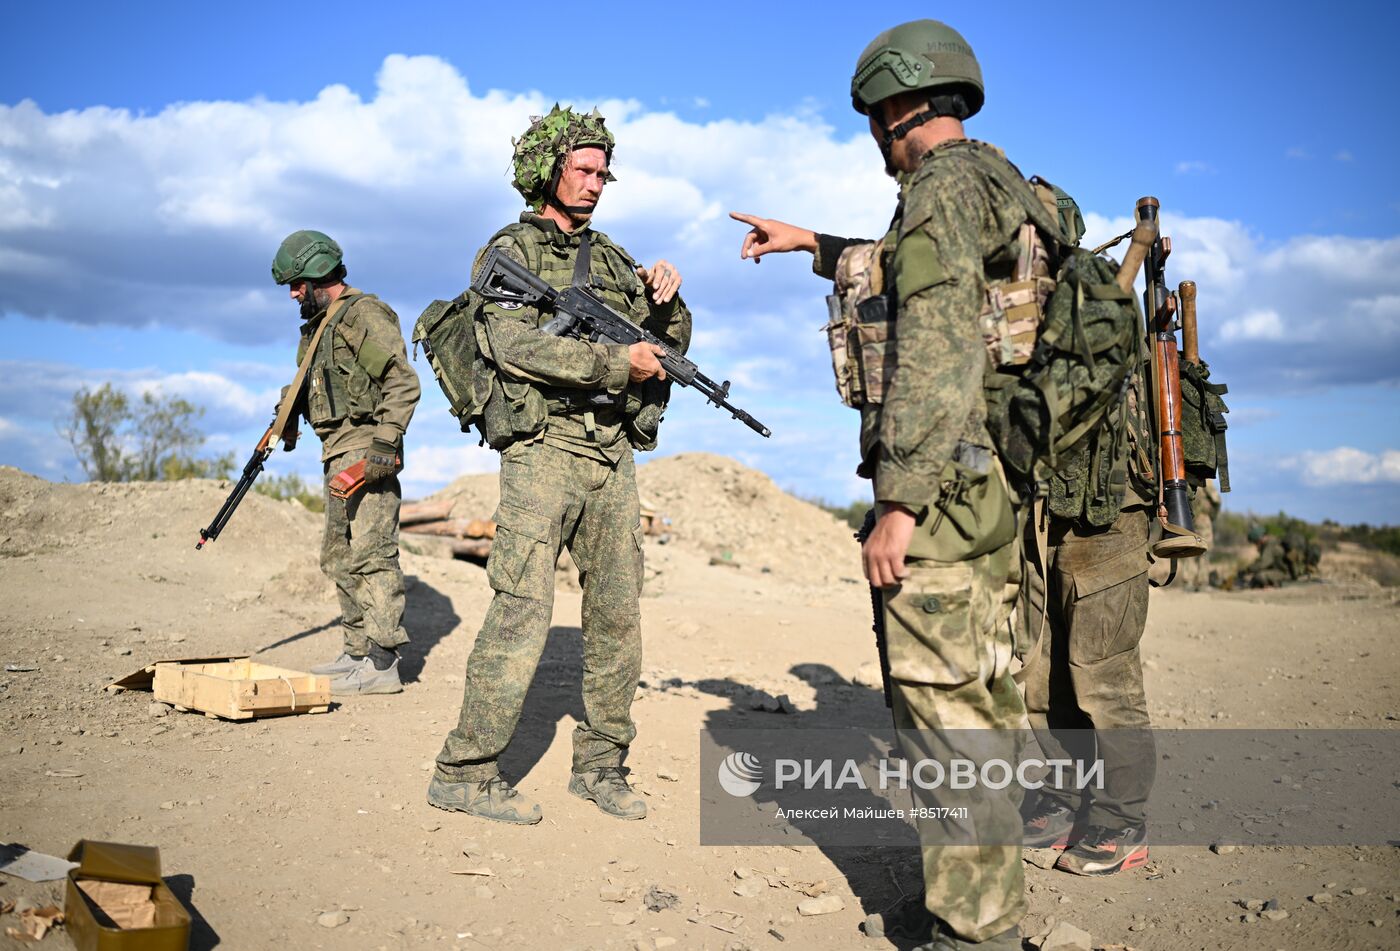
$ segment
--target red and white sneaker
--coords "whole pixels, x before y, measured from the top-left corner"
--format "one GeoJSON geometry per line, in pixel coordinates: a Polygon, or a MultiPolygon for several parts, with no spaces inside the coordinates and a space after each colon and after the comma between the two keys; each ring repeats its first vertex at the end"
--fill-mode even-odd
{"type": "Polygon", "coordinates": [[[1147,862],[1149,854],[1144,824],[1120,829],[1093,826],[1088,829],[1084,836],[1063,852],[1055,865],[1056,869],[1080,875],[1107,875],[1139,867],[1147,862]]]}

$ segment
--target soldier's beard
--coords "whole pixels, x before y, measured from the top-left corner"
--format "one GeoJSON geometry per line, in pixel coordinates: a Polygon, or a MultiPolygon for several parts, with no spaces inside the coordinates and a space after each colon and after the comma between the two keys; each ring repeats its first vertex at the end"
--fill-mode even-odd
{"type": "Polygon", "coordinates": [[[301,320],[309,321],[328,308],[331,302],[329,293],[325,288],[309,288],[309,293],[302,299],[299,305],[301,320]]]}

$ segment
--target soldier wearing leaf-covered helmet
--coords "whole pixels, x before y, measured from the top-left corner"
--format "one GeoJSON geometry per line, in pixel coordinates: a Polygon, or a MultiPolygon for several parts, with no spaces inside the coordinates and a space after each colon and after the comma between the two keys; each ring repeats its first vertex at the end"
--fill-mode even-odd
{"type": "Polygon", "coordinates": [[[321,570],[335,583],[342,612],[342,650],[337,658],[311,671],[330,676],[333,694],[394,694],[402,690],[398,649],[409,640],[403,628],[404,582],[399,560],[398,519],[401,491],[397,475],[402,466],[404,436],[421,393],[417,375],[409,364],[402,331],[394,311],[376,297],[348,285],[340,246],[323,232],[303,230],[286,237],[271,264],[275,283],[287,286],[303,317],[297,360],[300,365],[323,323],[298,407],[322,442],[326,524],[321,556],[321,570]],[[330,495],[331,479],[360,460],[365,462],[365,488],[348,501],[330,495]]]}
{"type": "MultiPolygon", "coordinates": [[[[495,594],[469,659],[459,723],[445,741],[427,794],[431,805],[499,821],[528,824],[540,821],[540,809],[499,774],[498,759],[512,737],[551,624],[555,562],[565,546],[581,572],[584,719],[575,729],[569,791],[619,819],[641,819],[647,804],[631,790],[623,760],[636,732],[630,713],[642,662],[639,598],[642,581],[642,538],[633,451],[654,448],[669,389],[652,344],[610,345],[542,332],[553,311],[512,303],[484,303],[475,316],[475,329],[492,391],[479,420],[486,441],[501,451],[500,508],[486,576],[495,594]]],[[[678,295],[680,272],[665,260],[644,268],[591,222],[611,173],[614,138],[601,115],[556,106],[515,140],[513,184],[529,206],[518,221],[498,231],[476,257],[497,248],[560,290],[584,282],[615,308],[683,353],[690,342],[690,313],[678,295]]]]}
{"type": "MultiPolygon", "coordinates": [[[[850,89],[854,108],[865,116],[888,173],[898,180],[901,198],[888,231],[879,243],[841,238],[749,214],[732,215],[753,227],[743,240],[741,256],[758,262],[767,253],[803,250],[813,254],[816,274],[837,280],[838,301],[860,332],[833,338],[833,354],[844,362],[847,345],[859,349],[859,372],[837,374],[842,399],[861,412],[860,474],[872,479],[877,520],[862,547],[866,576],[881,592],[895,723],[946,751],[976,732],[980,755],[1016,755],[1026,712],[1009,669],[1013,646],[1008,622],[1019,576],[1016,501],[988,429],[984,376],[996,372],[1011,351],[1004,313],[989,307],[988,288],[1008,282],[1020,261],[1044,277],[1044,252],[1068,240],[1058,219],[998,148],[966,138],[963,123],[983,109],[985,95],[980,66],[964,36],[942,22],[920,19],[880,33],[859,56],[850,89]]],[[[1004,791],[987,789],[970,804],[972,832],[950,838],[946,825],[920,823],[926,889],[921,904],[900,915],[900,928],[928,941],[924,948],[1020,948],[1016,925],[1025,912],[1020,847],[1019,791],[1014,783],[1004,791]]]]}

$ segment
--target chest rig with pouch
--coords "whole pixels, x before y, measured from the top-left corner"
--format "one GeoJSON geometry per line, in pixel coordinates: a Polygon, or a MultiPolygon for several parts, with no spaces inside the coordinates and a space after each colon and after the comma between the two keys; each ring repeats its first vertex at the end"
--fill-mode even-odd
{"type": "MultiPolygon", "coordinates": [[[[873,478],[877,454],[880,408],[887,396],[897,363],[897,308],[892,279],[887,286],[902,213],[897,211],[891,231],[879,241],[851,245],[840,254],[835,271],[835,292],[827,298],[829,321],[823,328],[828,338],[838,393],[844,403],[862,414],[861,463],[858,474],[873,478]]],[[[1003,548],[1015,538],[1015,516],[1007,486],[991,449],[960,440],[939,476],[930,503],[916,514],[917,526],[906,556],[950,563],[969,560],[1003,548]]]]}
{"type": "MultiPolygon", "coordinates": [[[[371,419],[382,396],[382,380],[392,355],[369,336],[367,328],[350,311],[362,300],[378,304],[375,295],[356,293],[336,300],[341,306],[324,318],[330,322],[317,343],[317,353],[308,372],[307,419],[315,427],[332,426],[346,419],[357,422],[371,419]]],[[[310,334],[302,338],[309,342],[310,334]]]]}

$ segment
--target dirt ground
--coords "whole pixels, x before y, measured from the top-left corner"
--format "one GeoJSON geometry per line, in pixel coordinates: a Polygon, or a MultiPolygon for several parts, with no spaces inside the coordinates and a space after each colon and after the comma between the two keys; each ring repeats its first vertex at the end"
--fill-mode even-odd
{"type": "MultiPolygon", "coordinates": [[[[642,605],[647,655],[630,766],[652,812],[643,823],[622,823],[567,795],[570,729],[580,714],[579,594],[561,585],[552,633],[504,772],[543,804],[544,823],[515,828],[433,810],[423,799],[432,761],[456,717],[466,659],[490,595],[480,566],[405,552],[410,635],[402,695],[348,699],[328,713],[235,724],[180,712],[154,716],[149,693],[104,693],[107,682],[159,658],[245,651],[268,663],[302,669],[338,654],[337,607],[315,564],[321,520],[297,505],[251,496],[220,540],[199,554],[192,543],[227,491],[216,482],[118,486],[54,485],[9,468],[0,469],[0,663],[38,668],[0,675],[0,839],[63,856],[79,838],[159,845],[169,883],[196,912],[194,948],[888,948],[891,942],[862,936],[861,919],[921,887],[914,849],[708,848],[699,845],[698,734],[703,725],[768,724],[778,716],[748,710],[752,687],[791,697],[793,726],[886,725],[880,691],[851,681],[872,656],[867,597],[848,530],[820,510],[783,495],[764,477],[718,457],[660,460],[641,469],[642,491],[674,519],[669,544],[648,543],[649,587],[642,605]],[[806,919],[786,881],[828,882],[845,910],[806,919]],[[750,898],[735,895],[735,869],[754,869],[779,883],[750,898]],[[679,896],[675,909],[646,911],[643,897],[652,885],[679,896]],[[622,902],[602,901],[603,886],[617,886],[622,902]]],[[[1353,578],[1264,592],[1156,592],[1144,648],[1151,713],[1159,726],[1400,729],[1400,591],[1353,578]]],[[[1156,848],[1145,870],[1088,880],[1028,865],[1028,936],[1042,934],[1052,916],[1091,932],[1095,945],[1149,950],[1400,948],[1400,851],[1394,848],[1246,848],[1218,855],[1205,848],[1156,848]],[[1244,901],[1277,899],[1287,919],[1244,923],[1244,901]]],[[[61,888],[0,876],[0,900],[61,898],[61,888]]],[[[450,491],[490,499],[489,477],[450,491]]],[[[22,946],[0,933],[0,949],[22,946]]]]}

